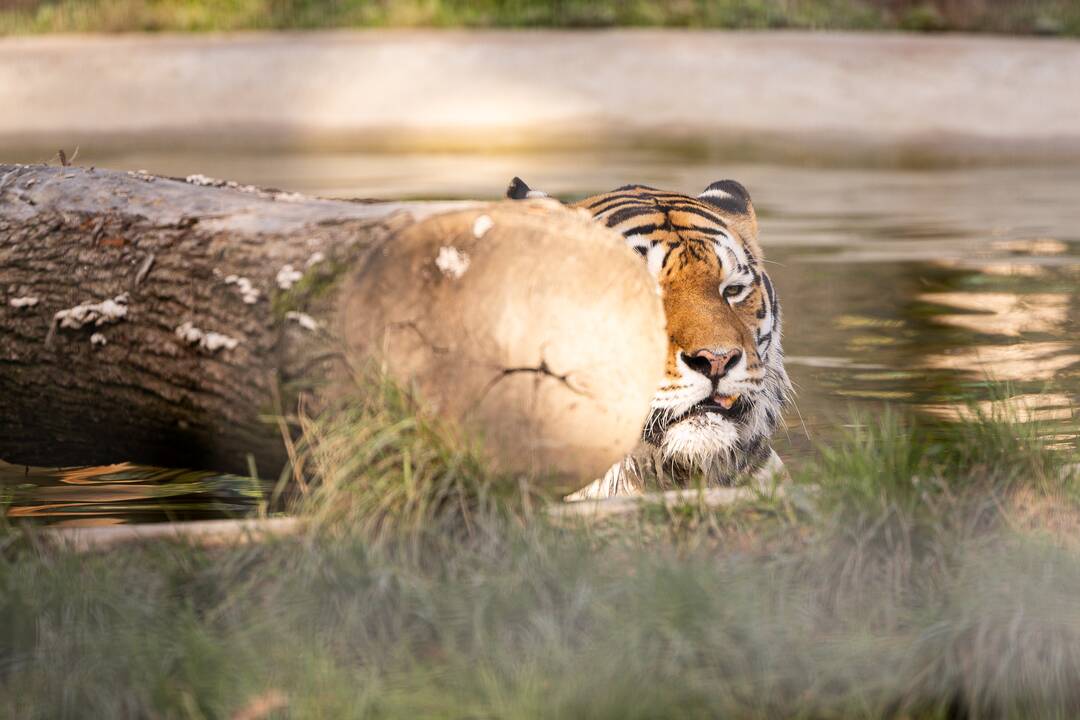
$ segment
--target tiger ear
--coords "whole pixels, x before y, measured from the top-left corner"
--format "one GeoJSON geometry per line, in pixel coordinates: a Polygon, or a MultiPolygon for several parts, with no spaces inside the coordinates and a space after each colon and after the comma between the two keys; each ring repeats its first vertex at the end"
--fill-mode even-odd
{"type": "Polygon", "coordinates": [[[729,179],[715,182],[710,185],[697,198],[714,205],[728,212],[739,214],[753,213],[753,207],[749,193],[741,183],[729,179]]]}
{"type": "Polygon", "coordinates": [[[748,191],[742,184],[733,180],[727,179],[715,182],[708,186],[697,198],[701,200],[715,206],[723,211],[729,221],[744,239],[751,241],[756,241],[758,232],[756,214],[748,191]]]}
{"type": "Polygon", "coordinates": [[[506,197],[510,199],[517,200],[534,198],[547,197],[547,194],[541,191],[533,190],[520,178],[515,176],[510,183],[506,191],[506,197]]]}

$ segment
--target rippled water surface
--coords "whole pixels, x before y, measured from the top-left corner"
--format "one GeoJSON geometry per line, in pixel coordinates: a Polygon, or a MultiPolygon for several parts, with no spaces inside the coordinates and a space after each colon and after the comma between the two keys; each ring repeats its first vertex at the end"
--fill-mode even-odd
{"type": "MultiPolygon", "coordinates": [[[[714,180],[732,176],[748,186],[759,211],[762,241],[784,309],[785,349],[799,401],[776,445],[782,455],[797,463],[813,442],[830,438],[861,408],[873,410],[887,402],[905,404],[921,416],[950,419],[995,406],[1006,407],[1022,420],[1041,419],[1056,443],[1075,444],[1080,418],[1075,411],[1080,389],[1080,168],[994,168],[905,171],[714,165],[657,155],[576,156],[511,156],[432,155],[136,156],[101,160],[101,165],[178,175],[197,172],[269,186],[331,196],[401,198],[498,197],[510,176],[521,175],[534,187],[565,197],[578,197],[633,182],[696,193],[714,180]]],[[[238,515],[254,511],[264,495],[249,478],[127,467],[61,472],[0,466],[0,479],[9,497],[8,515],[48,522],[103,523],[238,515]]]]}

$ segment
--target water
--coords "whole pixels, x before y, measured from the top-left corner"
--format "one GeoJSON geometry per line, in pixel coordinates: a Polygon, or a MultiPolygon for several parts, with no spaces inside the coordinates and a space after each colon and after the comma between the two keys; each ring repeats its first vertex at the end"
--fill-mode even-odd
{"type": "Polygon", "coordinates": [[[123,463],[106,466],[78,468],[28,468],[0,462],[0,488],[6,493],[7,517],[14,522],[71,526],[108,525],[127,523],[196,520],[249,515],[265,506],[265,499],[272,490],[253,478],[202,471],[157,468],[123,463]]]}
{"type": "MultiPolygon", "coordinates": [[[[775,446],[790,463],[805,457],[813,441],[826,441],[849,423],[855,410],[879,410],[884,403],[898,403],[925,417],[953,419],[999,404],[1023,420],[1043,420],[1053,442],[1074,446],[1080,426],[1080,292],[1080,167],[1048,167],[887,170],[721,165],[648,152],[635,153],[513,156],[305,154],[247,155],[147,154],[86,159],[99,165],[180,175],[194,172],[326,196],[400,198],[497,197],[511,176],[520,175],[536,188],[566,197],[578,197],[634,181],[694,193],[719,178],[737,178],[749,188],[759,211],[762,241],[785,312],[785,348],[799,400],[775,446]]],[[[129,467],[79,472],[35,471],[0,466],[0,482],[10,493],[9,515],[41,522],[102,523],[242,515],[256,510],[263,496],[249,478],[129,467]]]]}

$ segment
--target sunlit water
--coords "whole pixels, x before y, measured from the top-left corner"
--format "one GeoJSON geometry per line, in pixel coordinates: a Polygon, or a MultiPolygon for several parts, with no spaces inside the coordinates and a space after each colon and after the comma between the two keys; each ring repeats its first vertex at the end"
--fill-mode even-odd
{"type": "MultiPolygon", "coordinates": [[[[477,156],[435,155],[145,155],[96,159],[100,165],[178,175],[199,173],[326,196],[395,198],[498,197],[511,175],[522,175],[532,186],[565,197],[578,197],[634,181],[694,193],[719,178],[737,178],[750,189],[759,213],[762,239],[784,310],[785,348],[798,399],[776,444],[781,455],[795,463],[806,456],[813,442],[830,439],[861,410],[875,412],[885,403],[901,403],[920,416],[947,420],[1001,407],[1022,421],[1039,420],[1055,443],[1075,445],[1080,416],[1074,409],[1080,396],[1080,168],[991,168],[920,171],[832,169],[705,164],[684,158],[640,153],[611,155],[477,156]]],[[[251,479],[206,473],[147,471],[128,467],[76,472],[34,471],[0,465],[0,480],[9,495],[8,515],[43,522],[105,523],[243,515],[257,509],[265,494],[251,479]]]]}

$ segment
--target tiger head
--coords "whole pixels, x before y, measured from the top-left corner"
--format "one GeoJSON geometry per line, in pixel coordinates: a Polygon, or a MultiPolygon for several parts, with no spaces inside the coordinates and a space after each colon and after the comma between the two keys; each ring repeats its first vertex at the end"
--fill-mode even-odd
{"type": "MultiPolygon", "coordinates": [[[[652,402],[650,415],[643,429],[643,441],[660,450],[662,458],[678,467],[699,468],[722,483],[763,465],[771,454],[769,438],[778,425],[791,388],[783,363],[781,340],[781,312],[777,295],[763,264],[755,212],[746,188],[733,180],[715,182],[696,198],[633,184],[574,203],[605,225],[621,233],[629,247],[639,253],[661,289],[667,325],[668,345],[665,377],[652,402]]],[[[506,192],[513,199],[541,196],[516,177],[506,192]]]]}

